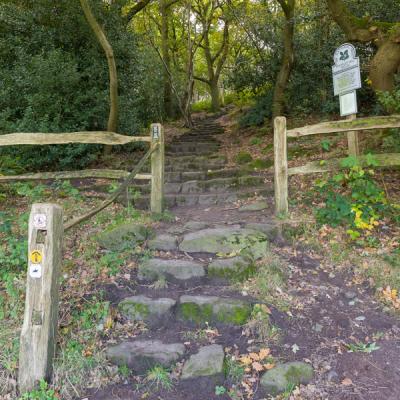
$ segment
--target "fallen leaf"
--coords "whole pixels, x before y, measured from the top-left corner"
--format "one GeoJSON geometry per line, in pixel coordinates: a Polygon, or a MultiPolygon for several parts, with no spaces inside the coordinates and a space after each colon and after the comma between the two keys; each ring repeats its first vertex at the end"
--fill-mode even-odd
{"type": "Polygon", "coordinates": [[[290,347],[292,348],[292,352],[296,354],[299,349],[300,349],[298,345],[296,344],[294,344],[290,347]]]}
{"type": "Polygon", "coordinates": [[[264,367],[258,362],[256,361],[252,363],[252,366],[255,371],[259,372],[263,371],[264,367]]]}
{"type": "Polygon", "coordinates": [[[350,378],[346,378],[340,383],[345,386],[349,386],[353,384],[352,380],[350,378]]]}

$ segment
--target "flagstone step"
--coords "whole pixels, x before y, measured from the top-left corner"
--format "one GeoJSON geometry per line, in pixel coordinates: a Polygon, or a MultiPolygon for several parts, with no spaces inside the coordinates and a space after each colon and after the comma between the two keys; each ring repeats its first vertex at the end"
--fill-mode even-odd
{"type": "Polygon", "coordinates": [[[139,265],[138,274],[138,280],[152,282],[162,279],[175,283],[187,286],[190,283],[202,281],[206,274],[205,266],[201,263],[193,261],[174,259],[168,259],[154,258],[143,262],[139,265]]]}
{"type": "Polygon", "coordinates": [[[188,295],[184,295],[180,297],[178,305],[178,318],[182,320],[194,323],[203,326],[207,323],[217,323],[237,325],[242,325],[246,323],[252,312],[252,305],[248,302],[243,300],[230,298],[223,298],[215,296],[206,296],[200,295],[194,296],[188,295]]]}
{"type": "MultiPolygon", "coordinates": [[[[256,176],[248,175],[246,176],[222,178],[218,178],[207,180],[188,180],[184,182],[166,182],[164,189],[166,194],[192,194],[215,193],[223,193],[233,191],[242,188],[253,186],[264,185],[264,178],[261,176],[256,176]]],[[[144,194],[146,193],[150,193],[151,189],[150,183],[145,184],[140,184],[132,185],[131,188],[144,194]]]]}
{"type": "MultiPolygon", "coordinates": [[[[273,194],[273,189],[266,187],[250,187],[247,189],[229,192],[204,194],[166,194],[164,198],[165,207],[170,208],[177,206],[213,205],[228,203],[232,203],[240,199],[245,199],[254,196],[268,196],[273,194]]],[[[134,198],[128,196],[131,205],[133,202],[138,209],[149,209],[150,200],[149,196],[142,195],[134,198]]],[[[127,195],[121,196],[118,200],[123,204],[127,204],[127,195]]]]}
{"type": "Polygon", "coordinates": [[[107,358],[113,363],[122,367],[127,367],[131,369],[136,373],[141,374],[145,373],[153,367],[159,365],[167,368],[173,365],[183,357],[186,351],[184,344],[178,343],[164,343],[159,340],[134,340],[136,341],[123,342],[117,345],[108,347],[106,351],[107,358]]]}

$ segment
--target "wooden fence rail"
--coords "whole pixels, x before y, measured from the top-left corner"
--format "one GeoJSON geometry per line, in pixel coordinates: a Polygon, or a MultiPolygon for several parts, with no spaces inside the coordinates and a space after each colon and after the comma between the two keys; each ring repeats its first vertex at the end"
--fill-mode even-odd
{"type": "MultiPolygon", "coordinates": [[[[363,118],[352,120],[346,120],[326,122],[310,126],[286,130],[286,117],[276,117],[274,121],[274,169],[275,179],[274,183],[275,197],[275,211],[277,215],[286,214],[288,211],[288,177],[292,175],[301,174],[319,173],[337,170],[342,168],[341,163],[342,159],[335,159],[309,162],[303,166],[288,168],[287,151],[287,137],[298,138],[309,135],[322,134],[328,134],[344,132],[351,132],[363,130],[370,130],[392,128],[400,128],[400,115],[393,115],[391,116],[382,116],[363,118]]],[[[390,153],[386,154],[375,154],[374,158],[377,162],[377,167],[391,167],[400,165],[400,153],[390,153]]],[[[358,159],[361,165],[366,164],[366,158],[359,155],[358,159]]]]}
{"type": "Polygon", "coordinates": [[[151,194],[150,207],[153,212],[162,212],[164,187],[164,132],[161,124],[152,124],[150,137],[128,137],[108,132],[85,132],[61,134],[13,134],[0,136],[0,146],[29,144],[34,145],[76,143],[124,144],[135,141],[150,142],[150,148],[131,172],[115,170],[93,170],[32,174],[9,177],[0,177],[0,181],[37,180],[103,177],[110,179],[124,179],[115,192],[94,209],[63,224],[63,209],[55,204],[33,204],[30,216],[28,239],[29,252],[26,297],[24,320],[20,340],[19,369],[18,381],[20,393],[22,394],[35,388],[41,379],[50,380],[55,352],[57,331],[59,279],[62,260],[62,245],[64,232],[99,213],[115,201],[129,186],[136,179],[151,179],[151,194]],[[139,172],[151,157],[151,174],[139,174],[139,172]]]}
{"type": "Polygon", "coordinates": [[[54,133],[15,133],[0,135],[0,146],[21,145],[54,145],[78,143],[87,144],[122,145],[135,142],[151,142],[151,136],[130,136],[122,135],[112,132],[102,131],[84,132],[54,133]]]}

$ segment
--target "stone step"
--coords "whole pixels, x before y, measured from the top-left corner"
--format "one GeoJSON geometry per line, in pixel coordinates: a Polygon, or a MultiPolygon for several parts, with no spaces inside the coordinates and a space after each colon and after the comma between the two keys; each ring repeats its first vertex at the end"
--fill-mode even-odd
{"type": "Polygon", "coordinates": [[[119,308],[121,315],[122,315],[129,320],[146,322],[149,326],[153,328],[165,325],[169,322],[173,315],[174,309],[176,302],[175,300],[168,298],[158,298],[154,299],[141,295],[124,298],[124,300],[119,303],[119,308]]]}
{"type": "Polygon", "coordinates": [[[215,296],[206,296],[200,295],[194,296],[188,295],[184,295],[180,297],[178,305],[178,319],[204,326],[207,323],[217,323],[237,325],[242,325],[246,323],[252,312],[252,305],[248,302],[243,300],[230,298],[223,298],[215,296]]]}
{"type": "Polygon", "coordinates": [[[153,282],[161,279],[181,285],[186,286],[190,284],[202,282],[206,275],[206,271],[204,265],[200,263],[192,261],[173,259],[168,259],[154,258],[144,262],[139,265],[138,274],[138,279],[142,281],[153,282]]]}
{"type": "Polygon", "coordinates": [[[171,153],[192,152],[208,152],[217,151],[221,144],[214,142],[216,143],[205,142],[201,143],[197,142],[176,142],[166,146],[166,151],[171,153]]]}
{"type": "Polygon", "coordinates": [[[172,366],[184,356],[186,349],[184,345],[180,343],[174,343],[170,344],[164,343],[158,340],[134,340],[136,341],[124,342],[117,345],[108,347],[106,351],[107,358],[113,363],[119,366],[128,367],[138,374],[143,374],[153,367],[159,365],[167,368],[172,366]]]}
{"type": "Polygon", "coordinates": [[[257,176],[258,174],[253,172],[246,168],[238,169],[240,168],[228,168],[230,169],[225,169],[197,171],[175,172],[167,172],[165,175],[165,181],[172,183],[180,183],[192,180],[207,180],[219,178],[224,178],[239,177],[247,175],[257,176]]]}
{"type": "Polygon", "coordinates": [[[213,143],[220,143],[213,135],[209,135],[189,134],[185,134],[180,137],[173,142],[171,143],[179,143],[182,141],[186,142],[213,143]]]}
{"type": "MultiPolygon", "coordinates": [[[[255,195],[266,196],[273,194],[273,188],[259,187],[249,187],[248,189],[232,192],[205,194],[165,194],[165,207],[170,208],[177,206],[213,205],[228,203],[232,203],[240,199],[243,199],[251,197],[255,195]]],[[[149,196],[142,195],[134,199],[129,199],[132,205],[132,201],[138,209],[148,209],[150,202],[149,196]]],[[[126,205],[126,195],[117,200],[126,205]]]]}
{"type": "MultiPolygon", "coordinates": [[[[224,193],[251,186],[262,186],[264,183],[264,178],[261,176],[251,176],[232,177],[224,178],[218,178],[207,180],[194,180],[182,182],[165,182],[165,194],[194,194],[217,193],[224,193]]],[[[144,184],[140,184],[132,185],[131,188],[136,190],[143,194],[150,193],[151,189],[150,183],[146,183],[144,184]]]]}

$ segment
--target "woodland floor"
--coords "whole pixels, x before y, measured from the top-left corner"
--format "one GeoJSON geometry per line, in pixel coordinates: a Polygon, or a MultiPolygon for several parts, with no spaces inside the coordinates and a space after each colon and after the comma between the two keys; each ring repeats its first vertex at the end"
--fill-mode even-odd
{"type": "MultiPolygon", "coordinates": [[[[376,287],[379,283],[390,284],[390,274],[378,280],[375,270],[381,268],[383,274],[388,267],[382,258],[398,247],[399,227],[387,225],[380,235],[380,246],[373,248],[354,248],[345,239],[342,231],[326,227],[316,228],[312,215],[313,204],[308,191],[315,177],[295,177],[291,180],[292,210],[288,220],[276,220],[273,215],[273,195],[264,196],[270,207],[261,211],[238,212],[240,206],[255,199],[242,200],[229,204],[172,208],[173,222],[153,221],[147,217],[139,217],[159,232],[163,232],[173,225],[182,225],[189,221],[231,225],[253,222],[275,222],[279,227],[279,233],[271,244],[271,254],[280,260],[286,279],[282,286],[275,286],[267,299],[257,299],[268,303],[270,333],[260,338],[248,326],[240,327],[212,326],[206,336],[187,345],[194,348],[200,344],[215,343],[223,345],[227,353],[237,356],[251,353],[255,345],[270,349],[274,363],[298,360],[311,364],[316,372],[313,380],[309,385],[296,387],[275,399],[310,400],[400,400],[400,321],[398,312],[376,287]]],[[[149,286],[136,284],[136,258],[125,258],[117,274],[110,274],[107,268],[101,268],[101,252],[90,239],[123,212],[121,206],[115,205],[106,216],[99,217],[91,228],[89,223],[73,231],[66,239],[66,260],[62,287],[60,344],[65,350],[68,337],[83,345],[82,352],[86,358],[102,352],[107,344],[117,342],[122,338],[134,338],[146,332],[142,324],[122,325],[114,308],[121,299],[132,294],[149,294],[149,286]],[[101,301],[110,302],[111,323],[108,328],[101,331],[73,323],[75,312],[83,309],[82,303],[89,302],[101,292],[105,293],[101,301]]],[[[235,388],[231,394],[215,394],[215,387],[207,378],[185,381],[175,379],[179,374],[179,366],[173,373],[174,386],[169,390],[156,387],[141,377],[124,376],[110,367],[96,365],[93,369],[106,369],[105,373],[93,372],[80,378],[91,388],[82,391],[83,383],[71,383],[68,390],[55,386],[63,399],[78,399],[103,400],[115,399],[128,400],[163,400],[264,399],[258,392],[259,372],[252,370],[246,371],[237,383],[227,376],[223,386],[235,388]]],[[[225,128],[222,152],[228,155],[229,167],[235,164],[235,156],[239,150],[247,149],[254,157],[272,160],[271,138],[266,127],[256,136],[261,138],[257,145],[249,144],[255,136],[254,130],[237,131],[233,116],[224,115],[218,120],[225,128]]],[[[306,161],[343,155],[345,141],[337,136],[330,152],[322,152],[318,141],[313,137],[302,146],[292,145],[292,165],[300,165],[306,161]]],[[[245,292],[249,298],[257,298],[257,281],[251,279],[239,286],[222,288],[217,285],[208,287],[206,294],[240,296],[245,292]]],[[[153,332],[150,336],[169,342],[181,341],[187,327],[174,322],[167,329],[153,332]]],[[[158,296],[176,298],[183,294],[205,293],[200,287],[186,289],[170,285],[157,291],[158,296]]],[[[383,177],[389,195],[399,198],[400,173],[395,171],[389,177],[383,177]]],[[[18,320],[10,320],[8,338],[18,338],[18,320]]],[[[28,202],[24,200],[7,205],[16,212],[28,209],[28,202]]],[[[272,169],[262,170],[266,185],[272,189],[272,169]]],[[[9,394],[0,391],[0,399],[14,399],[11,381],[9,394]]],[[[64,377],[74,377],[73,362],[67,375],[62,369],[55,371],[64,377]]],[[[76,204],[66,204],[68,212],[76,211],[76,204]]],[[[172,252],[160,254],[165,258],[178,256],[172,252]]],[[[20,311],[23,301],[23,289],[17,307],[20,311]]],[[[196,259],[206,259],[208,254],[197,254],[196,259]]],[[[23,286],[23,278],[19,277],[16,285],[23,286]]],[[[295,121],[295,125],[305,125],[304,121],[295,121]]],[[[9,380],[15,379],[15,374],[9,373],[9,380]]],[[[4,329],[0,339],[6,339],[4,329]]],[[[91,201],[96,202],[95,192],[91,201]]]]}

